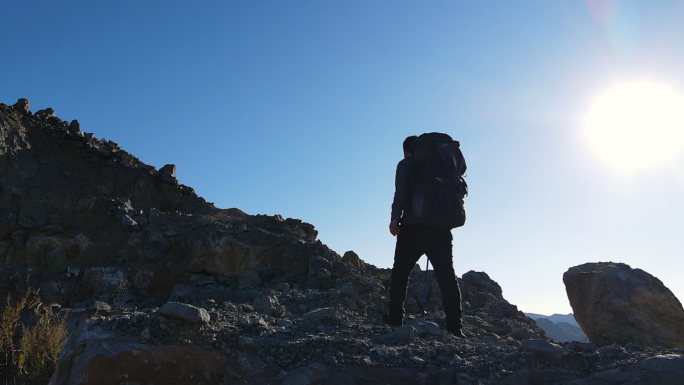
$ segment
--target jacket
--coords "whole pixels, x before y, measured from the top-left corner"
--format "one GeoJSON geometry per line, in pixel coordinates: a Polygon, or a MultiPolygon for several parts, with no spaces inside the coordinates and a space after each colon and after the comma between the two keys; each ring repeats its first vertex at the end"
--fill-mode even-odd
{"type": "Polygon", "coordinates": [[[391,221],[397,220],[402,224],[414,224],[418,223],[412,213],[412,179],[418,166],[417,161],[413,157],[409,157],[402,160],[398,163],[396,171],[394,200],[392,204],[391,221]]]}

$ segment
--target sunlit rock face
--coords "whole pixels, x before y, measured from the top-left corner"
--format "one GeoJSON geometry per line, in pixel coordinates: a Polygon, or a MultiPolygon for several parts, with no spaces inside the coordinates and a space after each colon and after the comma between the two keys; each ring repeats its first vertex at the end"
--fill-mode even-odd
{"type": "Polygon", "coordinates": [[[624,344],[634,343],[645,346],[684,347],[684,310],[680,302],[661,281],[641,269],[633,269],[624,263],[608,263],[590,263],[570,268],[563,277],[568,297],[577,321],[592,342],[597,345],[603,346],[615,343],[624,344]]]}

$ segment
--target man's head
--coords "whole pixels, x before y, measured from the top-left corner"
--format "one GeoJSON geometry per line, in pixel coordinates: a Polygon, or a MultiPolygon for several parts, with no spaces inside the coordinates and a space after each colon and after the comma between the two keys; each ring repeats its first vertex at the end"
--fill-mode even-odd
{"type": "Polygon", "coordinates": [[[419,138],[416,136],[410,136],[405,139],[403,143],[404,157],[406,158],[412,156],[413,156],[416,145],[416,140],[419,138]]]}

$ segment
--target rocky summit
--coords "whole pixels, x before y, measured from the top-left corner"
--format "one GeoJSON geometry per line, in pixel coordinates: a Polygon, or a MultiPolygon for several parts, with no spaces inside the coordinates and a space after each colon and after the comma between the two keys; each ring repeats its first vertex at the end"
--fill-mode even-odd
{"type": "MultiPolygon", "coordinates": [[[[528,317],[503,298],[502,288],[485,273],[471,271],[459,277],[463,298],[465,340],[445,332],[441,296],[433,272],[413,271],[406,302],[408,316],[402,327],[385,326],[381,318],[387,307],[390,270],[372,266],[350,250],[341,256],[321,242],[313,225],[278,215],[249,215],[237,209],[219,209],[176,180],[175,166],[150,167],[112,142],[85,132],[77,121],[65,122],[50,107],[32,114],[26,98],[13,105],[0,104],[0,288],[15,297],[37,287],[42,301],[66,315],[70,336],[59,357],[50,384],[445,384],[677,384],[684,378],[684,359],[681,349],[621,342],[601,346],[582,342],[555,343],[528,317]]],[[[21,378],[10,377],[4,383],[21,383],[21,378]]]]}

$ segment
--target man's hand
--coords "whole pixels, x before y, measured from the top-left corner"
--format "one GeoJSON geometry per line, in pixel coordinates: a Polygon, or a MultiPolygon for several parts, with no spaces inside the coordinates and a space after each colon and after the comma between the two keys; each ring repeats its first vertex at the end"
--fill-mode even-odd
{"type": "Polygon", "coordinates": [[[394,236],[398,235],[400,231],[399,221],[398,220],[394,220],[390,222],[389,229],[390,233],[394,236]]]}

